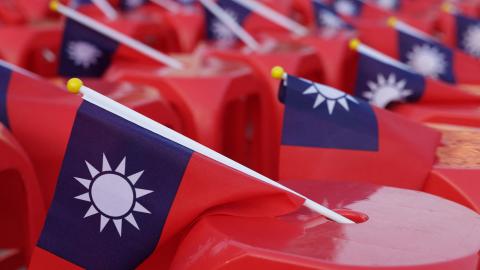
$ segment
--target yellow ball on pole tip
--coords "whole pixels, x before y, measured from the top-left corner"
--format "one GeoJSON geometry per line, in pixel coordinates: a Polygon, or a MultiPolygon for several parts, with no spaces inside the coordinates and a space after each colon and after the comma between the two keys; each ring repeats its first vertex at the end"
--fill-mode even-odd
{"type": "Polygon", "coordinates": [[[447,13],[453,13],[455,10],[454,6],[450,3],[448,2],[444,2],[441,6],[441,10],[447,13]]]}
{"type": "Polygon", "coordinates": [[[398,21],[398,19],[396,17],[392,16],[388,18],[387,22],[388,26],[393,27],[395,27],[398,21]]]}
{"type": "Polygon", "coordinates": [[[57,10],[59,5],[59,1],[57,0],[52,0],[49,4],[49,6],[52,11],[56,11],[57,10]]]}
{"type": "Polygon", "coordinates": [[[275,79],[279,79],[279,80],[283,79],[283,77],[285,73],[284,69],[280,66],[276,66],[272,68],[271,72],[271,76],[275,79]]]}
{"type": "Polygon", "coordinates": [[[80,92],[80,88],[83,86],[83,82],[80,79],[76,78],[71,78],[73,79],[69,79],[67,83],[67,88],[70,93],[77,94],[80,92]]]}
{"type": "Polygon", "coordinates": [[[356,38],[352,39],[349,43],[349,45],[350,49],[355,50],[357,50],[361,43],[359,39],[356,38]]]}

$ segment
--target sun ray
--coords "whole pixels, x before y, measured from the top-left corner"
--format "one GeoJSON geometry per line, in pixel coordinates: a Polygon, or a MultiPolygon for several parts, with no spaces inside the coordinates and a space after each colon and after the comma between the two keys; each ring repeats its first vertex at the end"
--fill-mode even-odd
{"type": "Polygon", "coordinates": [[[74,177],[75,181],[76,180],[84,186],[84,187],[88,189],[90,188],[91,180],[81,178],[77,177],[74,177]]]}
{"type": "Polygon", "coordinates": [[[317,97],[313,106],[313,108],[316,108],[323,103],[326,99],[321,95],[317,95],[317,97]]]}
{"type": "Polygon", "coordinates": [[[113,222],[120,236],[122,235],[122,219],[114,219],[113,222]]]}
{"type": "Polygon", "coordinates": [[[153,192],[152,190],[143,189],[137,188],[135,188],[136,198],[140,198],[153,192]]]}
{"type": "Polygon", "coordinates": [[[125,217],[125,220],[129,222],[132,225],[138,230],[140,230],[138,225],[133,215],[133,214],[130,213],[130,214],[125,217]]]}
{"type": "Polygon", "coordinates": [[[110,220],[111,219],[103,215],[101,215],[100,224],[100,232],[102,232],[105,227],[110,220]]]}
{"type": "Polygon", "coordinates": [[[118,166],[115,170],[115,172],[117,172],[123,175],[125,174],[125,173],[126,157],[124,157],[118,166]]]}
{"type": "Polygon", "coordinates": [[[378,85],[380,86],[384,86],[386,84],[386,80],[384,76],[380,74],[377,76],[378,85]]]}
{"type": "Polygon", "coordinates": [[[91,201],[90,198],[88,191],[87,193],[82,194],[75,197],[73,198],[89,202],[91,201]]]}
{"type": "Polygon", "coordinates": [[[135,185],[138,180],[142,175],[144,171],[139,171],[141,172],[138,172],[134,174],[127,177],[130,181],[133,184],[131,185],[135,185]]]}
{"type": "Polygon", "coordinates": [[[327,105],[329,114],[332,114],[336,103],[334,100],[327,100],[327,105]]]}
{"type": "Polygon", "coordinates": [[[102,172],[110,171],[112,170],[108,161],[104,153],[103,155],[102,168],[102,172]]]}
{"type": "Polygon", "coordinates": [[[376,91],[378,86],[374,82],[370,81],[369,82],[368,80],[367,85],[370,89],[370,90],[375,91],[376,91]]]}
{"type": "Polygon", "coordinates": [[[95,178],[95,176],[99,174],[99,171],[87,161],[85,161],[91,176],[93,177],[91,178],[95,178]]]}
{"type": "Polygon", "coordinates": [[[351,101],[357,104],[359,103],[355,98],[349,95],[346,95],[346,98],[351,101]]]}
{"type": "Polygon", "coordinates": [[[347,111],[349,111],[349,108],[346,98],[341,98],[336,101],[347,111]]]}
{"type": "Polygon", "coordinates": [[[304,95],[318,93],[318,92],[315,87],[312,86],[308,88],[303,92],[304,95]]]}
{"type": "Polygon", "coordinates": [[[400,80],[396,85],[397,88],[399,89],[403,89],[406,85],[406,80],[400,80]]]}
{"type": "Polygon", "coordinates": [[[91,205],[87,212],[84,216],[84,218],[97,214],[98,212],[94,206],[92,205],[91,205]]]}
{"type": "Polygon", "coordinates": [[[136,202],[134,207],[133,211],[138,212],[150,214],[152,213],[148,210],[142,205],[138,202],[136,202]]]}

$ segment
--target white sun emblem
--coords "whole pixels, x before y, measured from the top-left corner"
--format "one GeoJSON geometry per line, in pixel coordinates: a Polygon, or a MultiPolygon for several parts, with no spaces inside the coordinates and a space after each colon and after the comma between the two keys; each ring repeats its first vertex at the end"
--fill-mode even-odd
{"type": "Polygon", "coordinates": [[[478,25],[473,25],[468,28],[464,33],[462,42],[466,51],[470,54],[476,57],[480,57],[480,24],[476,24],[478,25]]]}
{"type": "Polygon", "coordinates": [[[376,2],[378,6],[384,9],[389,10],[393,10],[395,9],[397,4],[397,0],[377,0],[376,2]]]}
{"type": "Polygon", "coordinates": [[[308,95],[313,94],[317,95],[316,99],[313,106],[314,110],[316,108],[326,101],[329,114],[331,115],[333,113],[336,103],[337,103],[347,111],[349,111],[349,106],[347,100],[358,104],[357,100],[351,96],[345,93],[330,87],[319,85],[315,83],[307,81],[312,85],[304,91],[302,95],[308,95]]]}
{"type": "Polygon", "coordinates": [[[407,53],[407,64],[413,68],[417,72],[425,76],[429,76],[434,78],[438,78],[438,76],[446,72],[447,63],[444,55],[435,47],[431,46],[427,44],[421,45],[415,45],[410,52],[407,53]]]}
{"type": "Polygon", "coordinates": [[[356,8],[354,4],[349,0],[339,0],[334,3],[334,9],[339,13],[346,16],[352,16],[355,14],[356,10],[356,8]]]}
{"type": "MultiPolygon", "coordinates": [[[[215,37],[217,39],[223,42],[228,43],[232,43],[236,41],[236,37],[234,33],[221,21],[217,19],[215,19],[212,26],[212,30],[215,37]]],[[[239,21],[238,16],[234,11],[227,9],[224,11],[233,19],[237,22],[239,21]]]]}
{"type": "Polygon", "coordinates": [[[406,80],[401,80],[397,81],[395,74],[391,73],[387,78],[380,74],[377,75],[377,81],[368,81],[367,86],[369,87],[370,91],[362,93],[363,95],[370,103],[375,105],[379,107],[385,108],[388,104],[394,101],[403,101],[414,92],[410,90],[405,88],[406,84],[406,80]]]}
{"type": "Polygon", "coordinates": [[[80,66],[84,68],[88,68],[92,65],[95,65],[98,61],[98,59],[102,56],[102,52],[94,45],[90,43],[83,41],[73,41],[68,44],[67,51],[68,57],[73,61],[75,65],[80,66]]]}
{"type": "Polygon", "coordinates": [[[318,14],[318,17],[321,25],[329,29],[335,29],[335,30],[339,29],[343,27],[343,22],[341,18],[331,12],[325,10],[321,10],[318,14]]]}
{"type": "Polygon", "coordinates": [[[134,8],[138,7],[143,4],[143,0],[125,0],[125,5],[129,8],[134,8]]]}
{"type": "Polygon", "coordinates": [[[129,176],[125,175],[126,157],[122,160],[115,170],[112,170],[108,161],[105,155],[103,155],[102,170],[99,171],[89,163],[85,161],[92,179],[86,179],[77,177],[73,177],[89,191],[74,198],[91,203],[90,207],[84,216],[84,218],[100,213],[100,231],[101,233],[110,220],[112,220],[119,235],[122,236],[122,225],[123,219],[127,221],[137,229],[140,230],[132,212],[137,212],[150,214],[150,211],[140,204],[137,199],[154,192],[150,190],[135,188],[135,185],[144,172],[142,171],[138,172],[129,176]]]}

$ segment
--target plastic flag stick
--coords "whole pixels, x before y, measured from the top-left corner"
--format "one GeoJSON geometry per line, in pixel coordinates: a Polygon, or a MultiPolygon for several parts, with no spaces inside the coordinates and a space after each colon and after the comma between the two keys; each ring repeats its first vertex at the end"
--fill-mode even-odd
{"type": "Polygon", "coordinates": [[[412,71],[411,67],[403,63],[372,48],[361,43],[360,40],[356,39],[352,39],[349,44],[350,49],[354,50],[369,56],[376,59],[380,61],[410,72],[412,71]]]}
{"type": "Polygon", "coordinates": [[[107,0],[91,0],[93,4],[97,6],[104,14],[109,20],[114,20],[118,17],[118,13],[115,10],[110,4],[107,0]]]}
{"type": "Polygon", "coordinates": [[[339,223],[351,224],[355,222],[317,203],[294,191],[236,162],[201,144],[178,133],[119,103],[83,85],[82,81],[76,78],[68,80],[67,87],[69,91],[76,94],[80,93],[83,94],[83,99],[126,120],[177,143],[192,150],[223,164],[231,168],[246,174],[259,180],[276,187],[301,197],[305,199],[304,206],[319,214],[339,223]]]}
{"type": "Polygon", "coordinates": [[[305,27],[285,16],[281,14],[260,2],[253,0],[231,0],[251,10],[256,13],[277,24],[281,26],[298,35],[303,36],[308,34],[309,30],[305,27]]]}
{"type": "Polygon", "coordinates": [[[210,0],[199,0],[200,3],[213,14],[241,40],[251,49],[255,51],[258,51],[260,47],[256,40],[244,29],[227,13],[220,7],[215,3],[210,0]]]}
{"type": "Polygon", "coordinates": [[[136,40],[103,24],[100,23],[93,19],[74,10],[63,5],[56,0],[55,0],[50,3],[50,8],[55,11],[71,19],[104,35],[149,57],[161,63],[176,69],[181,69],[185,66],[179,61],[148,46],[143,43],[136,40]]]}
{"type": "Polygon", "coordinates": [[[421,38],[429,40],[435,40],[432,36],[427,33],[420,30],[408,24],[401,21],[394,17],[390,17],[389,19],[388,17],[387,23],[390,27],[394,28],[399,31],[402,32],[421,38]]]}

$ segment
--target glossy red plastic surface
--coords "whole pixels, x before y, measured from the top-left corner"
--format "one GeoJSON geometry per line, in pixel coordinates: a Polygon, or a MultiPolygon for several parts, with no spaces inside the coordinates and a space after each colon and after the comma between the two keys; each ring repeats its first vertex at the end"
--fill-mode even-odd
{"type": "Polygon", "coordinates": [[[0,28],[0,40],[4,41],[0,47],[0,58],[5,60],[11,63],[25,68],[43,76],[53,76],[57,74],[58,58],[58,52],[60,47],[62,26],[58,23],[38,23],[34,26],[30,25],[6,26],[0,28]]]}
{"type": "Polygon", "coordinates": [[[177,253],[172,269],[319,269],[323,270],[372,269],[477,270],[479,265],[480,233],[480,217],[472,211],[460,205],[432,195],[415,191],[356,183],[347,183],[292,181],[285,184],[330,208],[347,208],[368,215],[369,219],[361,224],[344,225],[332,222],[305,209],[290,215],[277,218],[260,218],[254,219],[226,216],[206,216],[197,223],[186,237],[177,253]]]}

